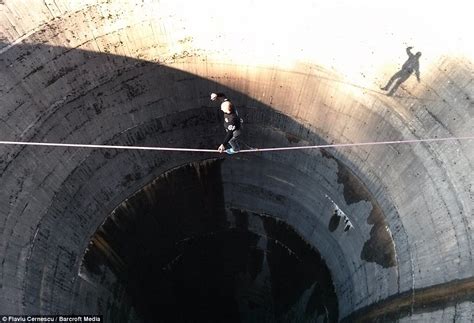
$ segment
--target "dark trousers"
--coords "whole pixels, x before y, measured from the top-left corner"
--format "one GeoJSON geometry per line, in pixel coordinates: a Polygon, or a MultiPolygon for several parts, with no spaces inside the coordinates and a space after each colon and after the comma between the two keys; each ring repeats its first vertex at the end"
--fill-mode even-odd
{"type": "Polygon", "coordinates": [[[238,141],[238,137],[240,136],[241,132],[240,130],[235,130],[234,132],[233,130],[233,135],[231,139],[230,139],[226,148],[230,148],[228,146],[232,147],[234,151],[239,151],[240,149],[240,147],[238,141]]]}

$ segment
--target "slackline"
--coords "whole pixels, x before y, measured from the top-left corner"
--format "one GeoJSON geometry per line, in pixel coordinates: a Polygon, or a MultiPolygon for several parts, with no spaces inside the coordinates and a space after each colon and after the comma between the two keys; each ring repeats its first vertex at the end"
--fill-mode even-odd
{"type": "MultiPolygon", "coordinates": [[[[397,140],[387,141],[377,141],[369,142],[351,143],[329,144],[319,145],[297,146],[265,148],[257,148],[240,150],[238,153],[265,152],[276,151],[299,150],[308,149],[335,148],[342,147],[367,146],[399,144],[411,144],[425,142],[457,141],[464,140],[470,140],[474,139],[474,136],[469,136],[465,137],[430,138],[426,139],[397,140]]],[[[129,146],[111,145],[83,144],[57,143],[33,142],[0,141],[0,145],[13,145],[36,146],[61,147],[84,148],[109,149],[147,150],[154,151],[167,151],[190,152],[198,152],[217,153],[218,149],[202,149],[186,148],[164,147],[129,146]]]]}

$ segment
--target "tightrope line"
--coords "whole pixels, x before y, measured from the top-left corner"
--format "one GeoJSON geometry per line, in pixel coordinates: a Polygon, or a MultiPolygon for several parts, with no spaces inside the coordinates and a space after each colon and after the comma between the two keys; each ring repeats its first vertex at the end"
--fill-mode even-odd
{"type": "MultiPolygon", "coordinates": [[[[468,136],[464,137],[458,137],[436,138],[423,139],[401,140],[370,142],[352,143],[330,144],[319,145],[299,146],[264,148],[245,149],[238,152],[240,153],[262,152],[277,151],[298,150],[309,149],[333,148],[342,147],[365,146],[396,144],[410,144],[424,142],[428,142],[469,140],[473,140],[474,136],[468,136]]],[[[52,143],[34,142],[0,141],[0,145],[14,145],[37,146],[62,147],[85,148],[112,149],[144,150],[157,151],[168,151],[191,152],[200,152],[217,153],[218,149],[200,149],[186,148],[164,147],[131,146],[107,145],[83,144],[52,143]]]]}
{"type": "Polygon", "coordinates": [[[282,147],[269,148],[246,150],[242,150],[239,152],[253,152],[257,151],[261,152],[270,151],[283,151],[287,150],[310,149],[315,149],[328,148],[341,147],[364,146],[378,145],[399,144],[407,144],[423,142],[449,141],[458,140],[465,140],[474,139],[474,136],[468,136],[466,137],[458,137],[436,138],[424,139],[402,140],[371,142],[352,143],[332,144],[318,145],[304,146],[282,147]]]}

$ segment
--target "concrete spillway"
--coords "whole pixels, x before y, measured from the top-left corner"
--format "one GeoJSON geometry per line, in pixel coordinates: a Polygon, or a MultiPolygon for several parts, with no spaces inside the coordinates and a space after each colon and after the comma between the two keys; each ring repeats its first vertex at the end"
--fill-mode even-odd
{"type": "MultiPolygon", "coordinates": [[[[215,153],[163,152],[12,146],[0,146],[0,314],[101,314],[109,322],[173,320],[272,321],[472,321],[474,313],[473,213],[474,205],[474,142],[468,139],[442,142],[224,155],[215,153]]],[[[221,3],[206,0],[198,6],[176,1],[30,1],[1,1],[0,88],[0,140],[198,148],[216,149],[224,135],[218,105],[208,99],[211,92],[224,92],[233,100],[245,122],[242,140],[255,148],[339,143],[472,136],[474,121],[473,56],[463,29],[442,49],[432,40],[445,35],[422,25],[410,30],[388,19],[369,39],[362,28],[343,21],[355,8],[328,7],[303,1],[298,7],[277,3],[272,10],[247,1],[223,7],[221,3]],[[379,89],[405,60],[406,41],[421,43],[420,82],[412,75],[391,97],[379,89]],[[342,53],[340,42],[353,46],[342,53]],[[322,28],[338,18],[338,26],[322,28]],[[288,24],[275,23],[284,16],[288,24]]],[[[462,28],[462,14],[454,25],[462,28]]]]}

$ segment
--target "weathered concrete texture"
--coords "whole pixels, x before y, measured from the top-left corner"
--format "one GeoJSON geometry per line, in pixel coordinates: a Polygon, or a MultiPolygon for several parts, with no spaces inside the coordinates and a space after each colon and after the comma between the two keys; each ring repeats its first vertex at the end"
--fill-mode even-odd
{"type": "MultiPolygon", "coordinates": [[[[429,66],[422,64],[422,84],[407,80],[392,98],[380,93],[375,82],[369,86],[356,84],[316,61],[299,60],[297,49],[271,64],[230,58],[226,53],[232,49],[215,50],[213,38],[238,42],[239,35],[223,32],[209,39],[209,47],[193,44],[193,38],[210,32],[179,17],[180,10],[173,0],[147,3],[141,1],[2,1],[0,59],[0,140],[13,140],[205,148],[217,147],[223,135],[219,109],[208,100],[210,91],[226,92],[233,100],[245,120],[243,140],[256,147],[413,139],[472,135],[474,120],[473,60],[468,54],[445,55],[429,66]]],[[[253,240],[269,230],[262,214],[286,224],[320,254],[330,271],[337,297],[338,318],[346,319],[392,300],[405,301],[408,294],[409,310],[396,318],[402,320],[470,320],[472,312],[472,287],[443,290],[442,285],[471,280],[474,275],[473,251],[474,151],[472,140],[408,145],[393,145],[225,156],[220,169],[222,180],[222,201],[230,228],[242,227],[242,217],[232,216],[232,209],[249,215],[249,234],[237,237],[231,244],[253,240]],[[430,288],[450,296],[450,300],[426,309],[416,307],[416,295],[430,288]],[[349,218],[354,227],[347,232],[333,217],[336,206],[349,218]]],[[[104,280],[98,284],[81,270],[82,259],[93,235],[116,207],[152,180],[176,167],[219,157],[213,154],[173,153],[10,146],[0,146],[0,313],[23,314],[86,312],[99,309],[110,319],[115,315],[133,322],[141,314],[122,304],[130,304],[131,295],[115,279],[113,266],[102,267],[104,280]]],[[[296,319],[308,302],[317,299],[308,289],[289,311],[296,319]]],[[[217,12],[203,18],[213,22],[219,17],[217,12]]],[[[202,201],[204,206],[217,207],[214,201],[202,201]]],[[[243,52],[258,52],[256,48],[238,48],[243,52]]],[[[204,243],[196,253],[214,245],[204,243]]],[[[239,292],[251,294],[251,290],[244,288],[239,292]]],[[[196,187],[182,188],[194,192],[196,187]]]]}
{"type": "Polygon", "coordinates": [[[362,322],[375,321],[379,322],[390,321],[394,321],[398,319],[404,320],[408,317],[418,321],[420,317],[425,317],[427,321],[430,316],[435,319],[436,315],[426,313],[431,312],[440,312],[444,315],[456,314],[450,319],[443,319],[443,321],[450,320],[454,321],[463,319],[471,316],[472,308],[466,305],[473,303],[474,295],[472,291],[474,286],[474,279],[468,278],[469,279],[458,280],[425,288],[419,289],[414,292],[410,291],[390,297],[383,301],[372,305],[353,313],[343,320],[347,322],[362,322]],[[452,310],[456,311],[452,314],[452,310]],[[459,312],[456,312],[459,307],[459,312]]]}

